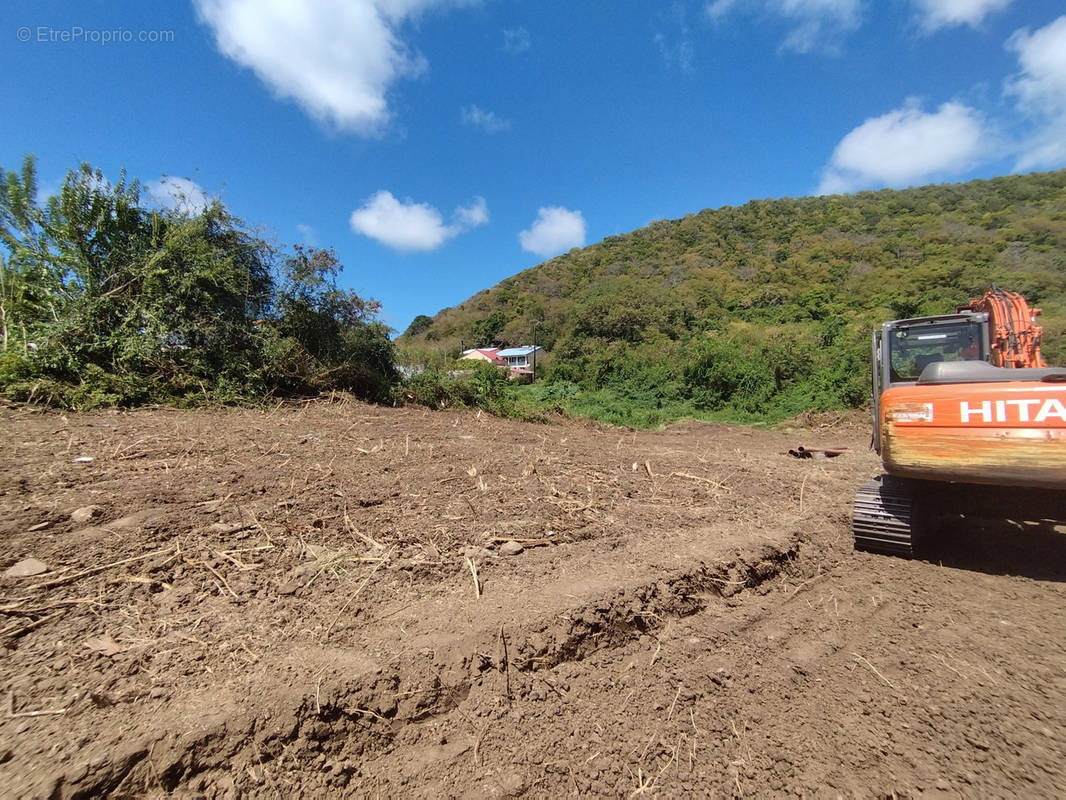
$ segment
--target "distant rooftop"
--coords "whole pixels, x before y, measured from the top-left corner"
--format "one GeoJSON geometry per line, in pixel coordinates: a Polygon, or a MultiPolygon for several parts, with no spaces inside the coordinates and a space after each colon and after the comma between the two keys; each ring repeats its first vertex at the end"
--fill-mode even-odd
{"type": "MultiPolygon", "coordinates": [[[[531,354],[534,350],[534,346],[518,346],[520,347],[509,348],[497,351],[497,355],[501,357],[514,357],[523,356],[531,354]]],[[[535,349],[539,351],[544,349],[538,345],[535,349]]]]}

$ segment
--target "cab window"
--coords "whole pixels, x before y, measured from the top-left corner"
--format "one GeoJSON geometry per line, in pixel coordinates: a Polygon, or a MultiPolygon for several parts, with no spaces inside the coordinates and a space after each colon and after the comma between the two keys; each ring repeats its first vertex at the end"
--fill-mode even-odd
{"type": "Polygon", "coordinates": [[[980,342],[980,325],[969,322],[928,325],[901,326],[892,331],[890,337],[890,368],[892,381],[917,381],[923,369],[932,362],[967,360],[983,360],[984,354],[980,342]]]}

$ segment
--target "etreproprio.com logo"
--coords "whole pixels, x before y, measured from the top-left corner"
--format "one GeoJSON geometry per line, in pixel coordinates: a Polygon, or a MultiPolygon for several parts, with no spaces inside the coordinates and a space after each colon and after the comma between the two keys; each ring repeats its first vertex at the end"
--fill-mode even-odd
{"type": "Polygon", "coordinates": [[[118,44],[145,43],[154,44],[175,42],[175,34],[173,30],[137,30],[122,28],[101,29],[73,26],[62,28],[50,26],[21,26],[16,31],[16,37],[20,42],[31,43],[64,44],[83,43],[103,45],[118,44]]]}

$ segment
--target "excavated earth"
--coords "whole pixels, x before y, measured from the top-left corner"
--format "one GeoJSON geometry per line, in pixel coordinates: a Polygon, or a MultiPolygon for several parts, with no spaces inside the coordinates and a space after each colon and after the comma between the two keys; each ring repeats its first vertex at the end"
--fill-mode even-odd
{"type": "Polygon", "coordinates": [[[880,470],[861,417],[813,416],[772,431],[689,422],[651,433],[577,422],[517,423],[475,413],[381,408],[335,399],[273,409],[69,414],[0,408],[0,794],[5,797],[558,797],[563,795],[745,797],[1066,797],[1066,527],[1061,520],[956,516],[945,521],[921,558],[909,561],[852,552],[848,520],[854,489],[880,470]],[[787,454],[797,448],[849,447],[839,457],[798,459],[787,454]]]}

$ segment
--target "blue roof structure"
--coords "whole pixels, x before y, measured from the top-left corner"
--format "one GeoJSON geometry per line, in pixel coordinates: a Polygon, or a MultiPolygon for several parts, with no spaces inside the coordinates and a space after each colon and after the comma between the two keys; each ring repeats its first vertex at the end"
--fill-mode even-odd
{"type": "MultiPolygon", "coordinates": [[[[528,355],[532,353],[535,347],[531,346],[521,346],[519,347],[509,348],[498,351],[497,356],[505,358],[508,357],[515,357],[528,355]]],[[[539,350],[544,349],[538,345],[535,349],[539,350]]]]}

